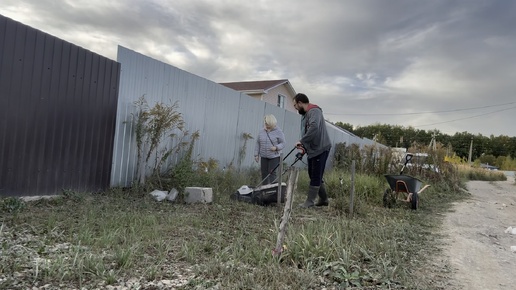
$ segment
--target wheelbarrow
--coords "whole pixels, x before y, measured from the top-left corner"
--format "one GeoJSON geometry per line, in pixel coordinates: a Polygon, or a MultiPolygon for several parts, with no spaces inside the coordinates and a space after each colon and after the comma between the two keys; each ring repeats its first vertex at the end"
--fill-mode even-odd
{"type": "Polygon", "coordinates": [[[427,189],[431,185],[426,185],[422,187],[423,182],[419,179],[408,175],[404,175],[403,172],[408,162],[412,159],[413,155],[408,153],[404,164],[399,175],[395,175],[387,174],[384,175],[390,187],[386,189],[383,195],[383,205],[390,208],[398,201],[409,203],[412,210],[417,210],[419,207],[419,197],[422,192],[427,189]]]}

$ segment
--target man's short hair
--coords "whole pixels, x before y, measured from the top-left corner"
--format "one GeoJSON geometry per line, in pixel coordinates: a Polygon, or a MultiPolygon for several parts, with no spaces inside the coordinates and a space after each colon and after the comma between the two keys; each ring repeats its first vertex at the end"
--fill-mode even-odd
{"type": "Polygon", "coordinates": [[[293,99],[295,103],[299,102],[304,103],[306,104],[309,103],[309,99],[306,95],[302,93],[299,93],[295,95],[293,99]]]}

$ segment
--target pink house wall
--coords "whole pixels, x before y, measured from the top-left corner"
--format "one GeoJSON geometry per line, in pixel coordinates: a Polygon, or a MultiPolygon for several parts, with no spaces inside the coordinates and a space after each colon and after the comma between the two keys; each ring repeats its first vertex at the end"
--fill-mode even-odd
{"type": "Polygon", "coordinates": [[[275,105],[277,105],[278,99],[278,95],[280,94],[284,96],[285,96],[284,108],[289,111],[296,112],[296,111],[293,106],[292,98],[294,97],[286,87],[285,85],[281,85],[268,91],[268,93],[262,96],[253,95],[253,97],[258,97],[262,100],[268,103],[275,105]]]}

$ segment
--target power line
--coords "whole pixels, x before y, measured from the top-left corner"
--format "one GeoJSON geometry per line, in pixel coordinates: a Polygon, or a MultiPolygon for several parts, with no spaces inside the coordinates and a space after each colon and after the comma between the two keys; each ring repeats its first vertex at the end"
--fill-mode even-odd
{"type": "Polygon", "coordinates": [[[468,117],[451,120],[434,123],[430,124],[421,125],[413,126],[415,127],[419,127],[430,126],[434,125],[448,123],[463,120],[470,119],[474,118],[491,114],[495,113],[512,109],[516,108],[516,106],[514,107],[512,107],[498,110],[482,114],[472,116],[468,117]]]}
{"type": "MultiPolygon", "coordinates": [[[[431,114],[444,113],[455,112],[473,110],[501,106],[513,104],[515,104],[516,102],[511,102],[509,103],[500,104],[494,105],[490,105],[478,107],[467,108],[457,109],[438,111],[428,111],[408,113],[330,113],[326,112],[323,114],[328,115],[346,115],[353,116],[351,115],[360,116],[380,116],[395,115],[399,116],[404,115],[408,115],[431,114]]],[[[507,109],[502,109],[501,111],[507,110],[513,108],[509,108],[507,109]]],[[[499,111],[494,111],[497,112],[499,111]]],[[[489,114],[491,113],[486,113],[489,114]]],[[[478,115],[481,116],[483,115],[478,115]]]]}

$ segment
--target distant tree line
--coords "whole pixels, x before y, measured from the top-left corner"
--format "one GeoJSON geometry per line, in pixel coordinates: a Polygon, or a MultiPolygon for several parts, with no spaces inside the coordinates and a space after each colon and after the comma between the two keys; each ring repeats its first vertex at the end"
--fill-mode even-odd
{"type": "MultiPolygon", "coordinates": [[[[352,124],[346,123],[338,122],[334,124],[360,137],[375,140],[382,144],[392,147],[400,147],[409,148],[415,144],[426,144],[431,145],[432,139],[441,146],[449,151],[449,153],[467,159],[469,156],[470,145],[472,141],[472,160],[495,160],[505,157],[516,158],[516,137],[511,137],[503,135],[497,136],[484,136],[480,134],[476,135],[466,132],[456,133],[452,136],[443,133],[438,130],[433,130],[427,131],[403,126],[383,124],[376,124],[354,128],[352,124]]],[[[484,162],[486,163],[495,164],[494,162],[484,162]]]]}

